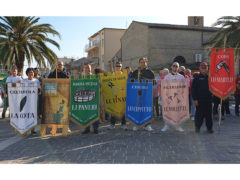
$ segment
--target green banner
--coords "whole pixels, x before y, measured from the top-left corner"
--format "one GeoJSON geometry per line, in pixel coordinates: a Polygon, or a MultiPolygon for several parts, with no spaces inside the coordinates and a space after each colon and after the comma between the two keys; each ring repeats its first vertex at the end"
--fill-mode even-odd
{"type": "Polygon", "coordinates": [[[72,121],[76,123],[82,127],[84,127],[88,126],[93,123],[97,120],[99,119],[99,80],[98,76],[94,75],[90,75],[92,76],[79,76],[78,79],[71,78],[71,99],[70,112],[72,121]]]}

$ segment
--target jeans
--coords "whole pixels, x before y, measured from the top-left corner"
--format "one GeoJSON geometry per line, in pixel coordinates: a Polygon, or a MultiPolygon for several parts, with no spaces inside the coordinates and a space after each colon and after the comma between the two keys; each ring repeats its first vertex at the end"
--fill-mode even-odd
{"type": "Polygon", "coordinates": [[[239,111],[240,99],[240,94],[236,94],[234,95],[235,97],[235,114],[238,115],[239,115],[239,111]]]}
{"type": "Polygon", "coordinates": [[[7,109],[9,105],[8,102],[8,98],[3,98],[4,104],[2,114],[2,118],[5,118],[5,116],[7,109]]]}
{"type": "MultiPolygon", "coordinates": [[[[111,119],[111,125],[115,125],[116,121],[116,117],[112,116],[111,119]]],[[[124,115],[121,120],[122,125],[125,125],[126,123],[125,115],[124,115]]]]}
{"type": "Polygon", "coordinates": [[[195,115],[196,109],[196,105],[195,107],[194,101],[191,94],[189,94],[189,108],[190,116],[194,117],[195,115]]]}
{"type": "MultiPolygon", "coordinates": [[[[94,131],[97,131],[99,126],[99,121],[97,120],[98,121],[94,122],[92,126],[93,126],[94,131]]],[[[89,126],[85,128],[85,131],[90,131],[90,126],[89,126]]]]}

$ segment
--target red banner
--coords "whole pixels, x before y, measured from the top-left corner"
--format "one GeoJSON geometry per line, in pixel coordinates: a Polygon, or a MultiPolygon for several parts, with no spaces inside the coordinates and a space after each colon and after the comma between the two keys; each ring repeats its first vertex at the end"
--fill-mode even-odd
{"type": "Polygon", "coordinates": [[[216,96],[217,96],[222,99],[226,99],[234,90],[235,92],[235,82],[234,63],[234,49],[232,48],[226,48],[225,52],[223,52],[223,49],[219,49],[218,53],[214,47],[211,52],[210,68],[209,83],[209,87],[211,92],[216,96]]]}

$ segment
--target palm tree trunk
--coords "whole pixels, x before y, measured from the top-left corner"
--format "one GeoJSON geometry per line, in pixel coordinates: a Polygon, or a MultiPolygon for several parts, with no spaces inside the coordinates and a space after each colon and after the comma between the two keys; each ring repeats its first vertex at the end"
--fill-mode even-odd
{"type": "Polygon", "coordinates": [[[23,73],[24,61],[24,55],[23,57],[21,54],[20,59],[17,59],[16,57],[15,62],[19,73],[20,71],[21,75],[23,73]]]}

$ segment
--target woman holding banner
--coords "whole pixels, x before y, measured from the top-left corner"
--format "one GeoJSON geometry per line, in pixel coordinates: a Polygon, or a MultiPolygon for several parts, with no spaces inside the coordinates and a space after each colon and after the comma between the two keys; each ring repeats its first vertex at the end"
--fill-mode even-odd
{"type": "MultiPolygon", "coordinates": [[[[26,72],[26,76],[27,74],[28,78],[22,80],[21,82],[24,83],[28,83],[30,87],[31,86],[33,86],[36,82],[38,85],[38,95],[41,91],[41,88],[40,83],[38,79],[34,78],[34,68],[27,68],[26,72]]],[[[31,130],[31,134],[35,135],[36,133],[35,128],[31,130]]]]}

